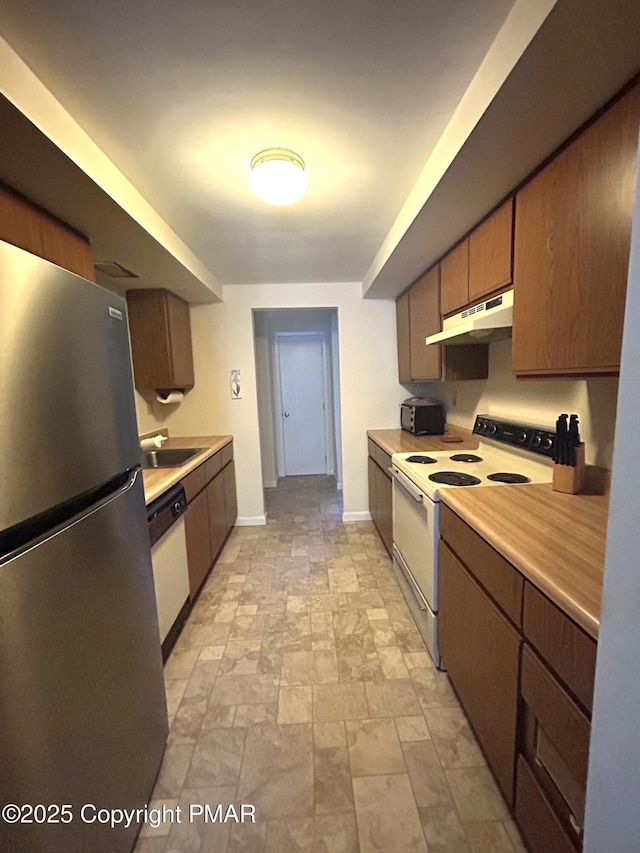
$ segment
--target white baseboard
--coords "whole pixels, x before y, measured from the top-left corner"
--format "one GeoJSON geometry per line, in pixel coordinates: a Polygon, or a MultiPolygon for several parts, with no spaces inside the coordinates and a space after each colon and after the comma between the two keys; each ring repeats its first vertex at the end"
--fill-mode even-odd
{"type": "Polygon", "coordinates": [[[263,483],[263,487],[266,488],[277,488],[278,483],[276,479],[271,481],[266,481],[263,483]]]}
{"type": "Polygon", "coordinates": [[[344,512],[342,516],[342,521],[346,523],[349,522],[356,522],[371,521],[371,516],[370,512],[366,511],[361,511],[359,512],[344,512]]]}
{"type": "Polygon", "coordinates": [[[236,520],[235,525],[240,527],[247,526],[263,526],[267,523],[266,519],[266,515],[259,515],[261,516],[245,517],[238,517],[236,520]]]}
{"type": "Polygon", "coordinates": [[[338,481],[336,484],[336,488],[338,491],[342,491],[343,487],[343,486],[342,482],[338,481]]]}

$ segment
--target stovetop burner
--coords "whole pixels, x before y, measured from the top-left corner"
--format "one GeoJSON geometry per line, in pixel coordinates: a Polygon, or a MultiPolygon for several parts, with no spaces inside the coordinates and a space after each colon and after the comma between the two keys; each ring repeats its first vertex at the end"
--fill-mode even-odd
{"type": "Polygon", "coordinates": [[[455,462],[474,463],[478,463],[483,461],[482,457],[472,454],[459,453],[461,454],[456,454],[450,457],[450,460],[455,462]]]}
{"type": "Polygon", "coordinates": [[[442,471],[444,472],[437,472],[429,476],[429,479],[437,483],[456,486],[470,486],[480,484],[480,479],[466,473],[458,472],[442,471]]]}
{"type": "Polygon", "coordinates": [[[407,457],[406,461],[411,463],[426,464],[435,464],[437,460],[431,457],[424,455],[412,455],[414,456],[407,457]]]}
{"type": "Polygon", "coordinates": [[[523,475],[517,473],[503,472],[497,472],[487,476],[488,480],[504,483],[513,484],[531,483],[531,479],[523,475]]]}

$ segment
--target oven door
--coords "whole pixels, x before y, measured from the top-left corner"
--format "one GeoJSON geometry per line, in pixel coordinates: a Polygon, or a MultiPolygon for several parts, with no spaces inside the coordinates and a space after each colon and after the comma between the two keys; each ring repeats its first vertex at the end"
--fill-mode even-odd
{"type": "Polygon", "coordinates": [[[430,610],[435,614],[437,610],[437,555],[438,529],[437,504],[432,501],[404,474],[393,465],[393,533],[394,545],[430,610]]]}

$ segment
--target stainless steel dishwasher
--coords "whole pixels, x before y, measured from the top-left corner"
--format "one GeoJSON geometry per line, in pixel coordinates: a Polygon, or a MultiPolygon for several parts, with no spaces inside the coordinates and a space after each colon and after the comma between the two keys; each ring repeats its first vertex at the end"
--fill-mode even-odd
{"type": "Polygon", "coordinates": [[[183,487],[179,485],[173,488],[149,505],[147,515],[159,626],[163,657],[166,660],[179,634],[189,609],[189,583],[185,529],[183,515],[187,507],[186,497],[183,487]]]}

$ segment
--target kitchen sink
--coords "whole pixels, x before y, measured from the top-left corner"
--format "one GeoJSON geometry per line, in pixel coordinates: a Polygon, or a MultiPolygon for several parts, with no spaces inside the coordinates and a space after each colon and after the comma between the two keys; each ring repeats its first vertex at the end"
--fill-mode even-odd
{"type": "Polygon", "coordinates": [[[173,448],[171,449],[158,449],[142,451],[141,456],[141,464],[143,469],[160,468],[168,468],[179,467],[187,462],[199,453],[203,452],[207,448],[173,448]]]}

